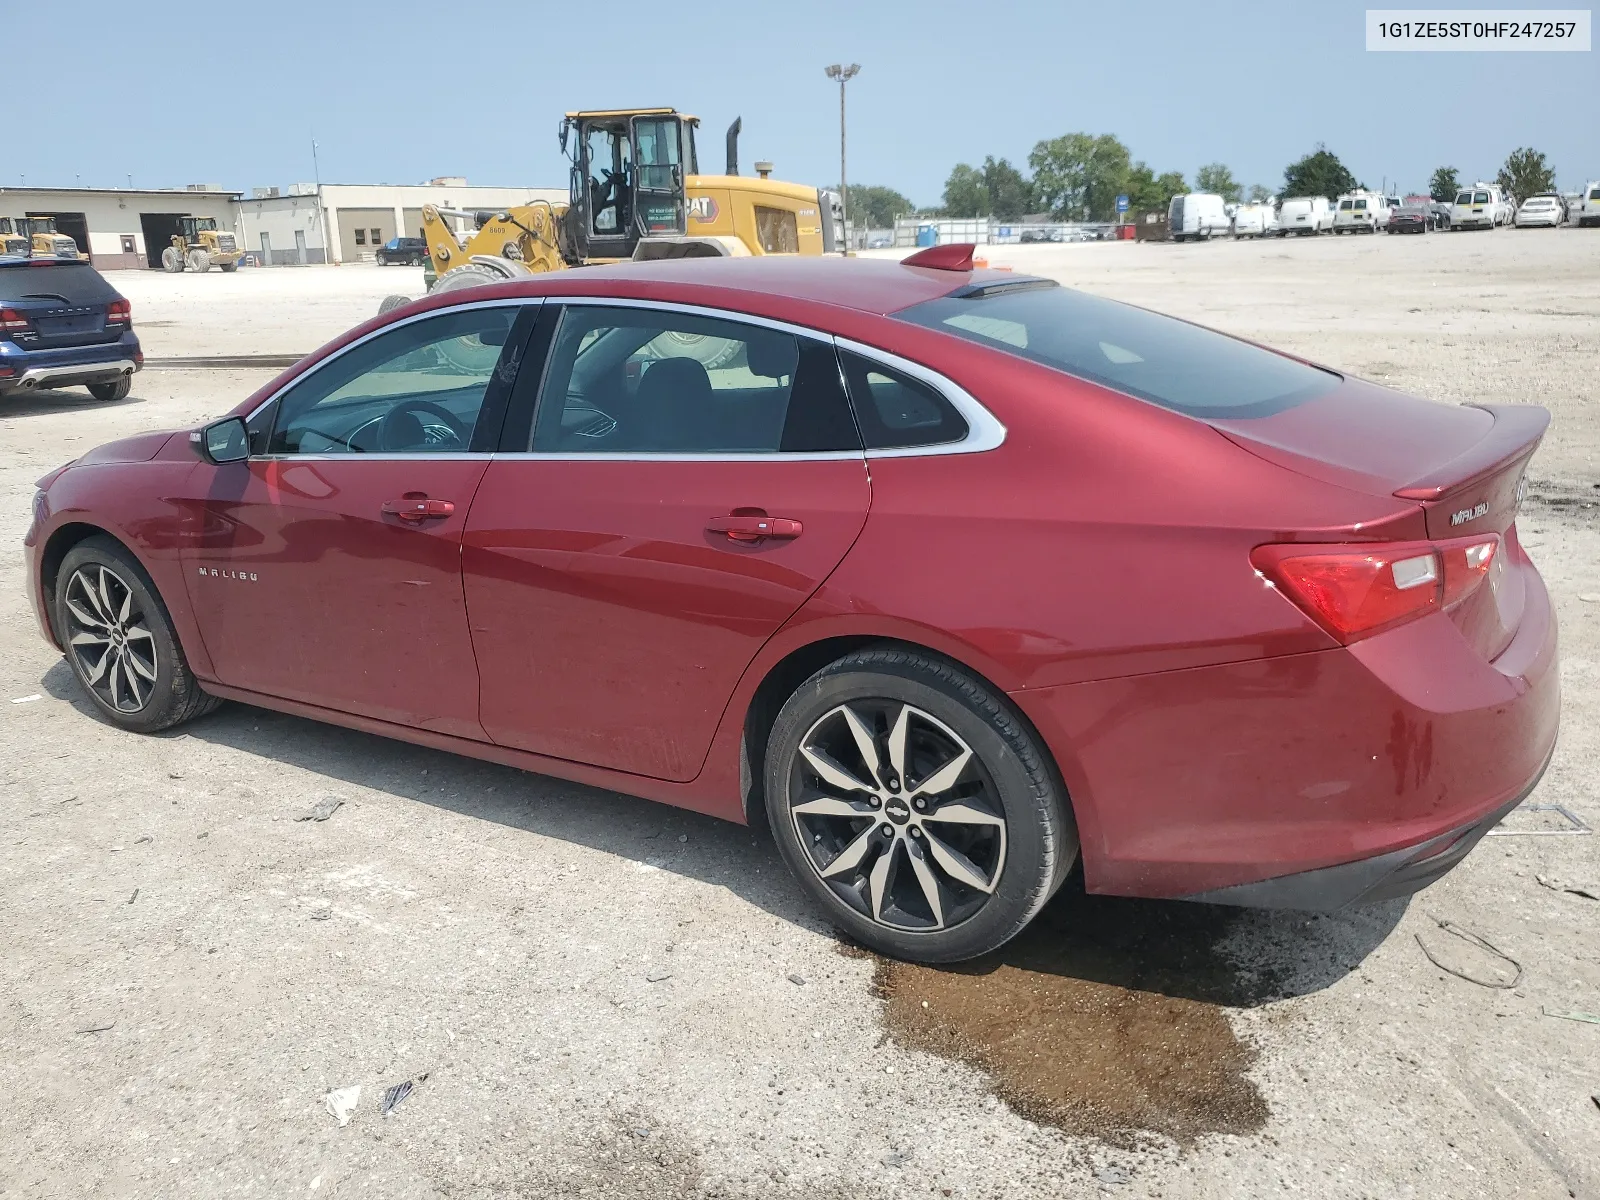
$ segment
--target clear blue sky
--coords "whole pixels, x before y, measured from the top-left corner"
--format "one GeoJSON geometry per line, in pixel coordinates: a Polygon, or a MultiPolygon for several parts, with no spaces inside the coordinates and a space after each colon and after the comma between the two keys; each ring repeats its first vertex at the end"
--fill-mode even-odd
{"type": "Polygon", "coordinates": [[[474,184],[566,186],[555,129],[566,108],[668,104],[702,116],[702,166],[721,170],[723,129],[743,115],[742,166],[770,157],[783,178],[829,184],[837,178],[837,88],[822,75],[826,63],[858,61],[864,69],[850,87],[850,179],[894,186],[920,204],[937,203],[951,165],[993,154],[1022,165],[1037,140],[1076,130],[1115,133],[1158,172],[1222,160],[1241,182],[1279,186],[1285,165],[1323,141],[1370,187],[1397,178],[1404,189],[1422,189],[1435,165],[1455,165],[1465,178],[1491,177],[1511,149],[1529,144],[1545,152],[1566,189],[1600,176],[1600,61],[1595,54],[1377,54],[1364,51],[1363,5],[1336,0],[1211,4],[1145,0],[1080,7],[1047,2],[789,3],[682,0],[485,4],[281,0],[269,6],[82,1],[60,11],[33,9],[29,49],[5,53],[0,88],[12,119],[0,162],[0,183],[162,186],[215,181],[235,190],[312,179],[311,132],[316,129],[323,182],[417,182],[436,175],[464,175],[474,184]],[[65,32],[79,40],[69,52],[55,42],[65,32]]]}

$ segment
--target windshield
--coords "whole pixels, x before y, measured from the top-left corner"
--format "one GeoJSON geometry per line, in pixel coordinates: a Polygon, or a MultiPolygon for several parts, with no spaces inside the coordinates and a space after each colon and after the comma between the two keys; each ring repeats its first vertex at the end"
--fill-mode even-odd
{"type": "Polygon", "coordinates": [[[1338,388],[1342,377],[1224,335],[1166,316],[1061,287],[1042,285],[971,298],[949,296],[903,309],[896,317],[1030,360],[1190,416],[1217,419],[1267,416],[1338,388]]]}
{"type": "Polygon", "coordinates": [[[195,228],[199,231],[214,231],[217,227],[216,220],[211,217],[204,217],[195,219],[195,228]]]}

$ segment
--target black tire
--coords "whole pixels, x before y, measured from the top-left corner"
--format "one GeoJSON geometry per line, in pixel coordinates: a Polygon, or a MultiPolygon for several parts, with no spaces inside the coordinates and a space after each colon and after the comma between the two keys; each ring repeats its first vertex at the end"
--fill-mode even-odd
{"type": "Polygon", "coordinates": [[[131,376],[125,375],[114,381],[105,383],[92,383],[87,385],[87,389],[95,400],[102,402],[110,402],[119,401],[127,397],[131,390],[131,376]]]}
{"type": "Polygon", "coordinates": [[[395,294],[391,294],[383,299],[380,304],[379,315],[384,315],[396,309],[412,302],[413,297],[395,294]]]}
{"type": "MultiPolygon", "coordinates": [[[[782,706],[767,743],[764,770],[767,817],[781,853],[803,888],[847,936],[888,956],[925,963],[961,962],[995,950],[1021,931],[1053,895],[1077,859],[1079,841],[1065,791],[1033,732],[1002,696],[951,663],[913,651],[888,647],[849,654],[812,675],[782,706]],[[831,728],[847,703],[853,713],[882,714],[873,724],[884,750],[874,782],[880,795],[836,789],[852,812],[800,815],[790,806],[833,797],[800,748],[803,741],[831,728]],[[951,846],[940,839],[953,834],[966,855],[961,862],[989,881],[986,891],[966,886],[946,869],[932,889],[942,898],[937,908],[924,901],[930,868],[943,868],[951,846]],[[924,801],[914,796],[964,742],[970,753],[958,779],[924,801]],[[913,713],[921,728],[901,738],[906,779],[895,779],[893,739],[886,714],[902,710],[913,713]],[[811,844],[802,843],[801,822],[831,822],[826,832],[812,832],[811,844]],[[822,875],[848,856],[852,865],[830,883],[822,875]],[[921,781],[913,787],[911,766],[920,754],[921,781]],[[973,809],[980,809],[989,826],[968,822],[973,809]],[[985,852],[984,837],[998,842],[998,851],[985,852]],[[875,886],[881,903],[871,904],[875,886]]],[[[846,773],[858,779],[874,772],[863,752],[846,773]]]]}
{"type": "Polygon", "coordinates": [[[68,551],[58,571],[53,602],[56,629],[66,647],[66,657],[83,690],[103,718],[120,728],[145,734],[163,730],[214,710],[222,701],[204,692],[189,668],[168,613],[152,580],[134,556],[114,539],[100,534],[78,543],[68,551]],[[128,612],[127,625],[146,632],[120,639],[125,649],[138,646],[139,666],[136,683],[121,682],[136,678],[131,666],[122,675],[114,664],[101,673],[100,681],[110,680],[109,694],[93,678],[96,665],[114,654],[109,644],[101,659],[92,645],[81,649],[71,641],[76,631],[92,632],[96,625],[80,620],[75,610],[87,613],[93,623],[104,611],[85,603],[74,581],[92,579],[108,596],[111,610],[128,612]],[[140,686],[148,687],[140,703],[133,707],[140,686]]]}
{"type": "Polygon", "coordinates": [[[228,263],[219,263],[218,265],[221,271],[225,273],[232,273],[237,271],[239,263],[235,262],[228,263]]]}

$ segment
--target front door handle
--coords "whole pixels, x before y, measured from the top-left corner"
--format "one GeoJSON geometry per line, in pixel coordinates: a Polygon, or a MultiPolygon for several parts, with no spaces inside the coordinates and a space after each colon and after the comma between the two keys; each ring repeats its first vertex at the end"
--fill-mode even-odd
{"type": "Polygon", "coordinates": [[[765,538],[782,539],[792,539],[800,536],[803,531],[802,523],[797,520],[759,515],[729,515],[709,518],[706,527],[708,531],[725,534],[731,541],[754,542],[765,538]]]}
{"type": "Polygon", "coordinates": [[[396,516],[405,522],[417,523],[431,519],[439,519],[451,516],[456,511],[452,501],[424,498],[410,497],[401,499],[385,501],[381,506],[383,514],[396,516]]]}

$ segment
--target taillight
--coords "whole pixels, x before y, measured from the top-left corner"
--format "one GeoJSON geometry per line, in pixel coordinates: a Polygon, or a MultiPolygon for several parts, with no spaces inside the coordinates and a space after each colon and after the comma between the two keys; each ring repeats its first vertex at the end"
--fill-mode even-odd
{"type": "Polygon", "coordinates": [[[1257,571],[1334,637],[1347,644],[1433,612],[1447,609],[1467,598],[1486,578],[1500,543],[1497,536],[1435,543],[1378,543],[1359,545],[1266,545],[1254,549],[1250,558],[1257,571]]]}
{"type": "Polygon", "coordinates": [[[0,332],[23,331],[29,329],[29,322],[25,316],[15,310],[8,308],[0,308],[0,332]]]}
{"type": "Polygon", "coordinates": [[[128,300],[120,298],[108,304],[105,321],[106,325],[126,325],[131,324],[131,305],[128,300]]]}

